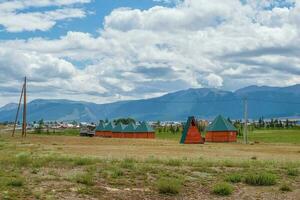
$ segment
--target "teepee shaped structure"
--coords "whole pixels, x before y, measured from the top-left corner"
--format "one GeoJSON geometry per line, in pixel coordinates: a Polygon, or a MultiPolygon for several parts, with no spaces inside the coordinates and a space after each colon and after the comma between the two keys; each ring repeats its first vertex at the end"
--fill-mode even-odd
{"type": "Polygon", "coordinates": [[[182,135],[180,142],[182,144],[204,144],[205,140],[206,139],[202,138],[200,131],[198,129],[197,124],[195,119],[196,118],[192,116],[188,118],[187,122],[184,127],[182,135]]]}

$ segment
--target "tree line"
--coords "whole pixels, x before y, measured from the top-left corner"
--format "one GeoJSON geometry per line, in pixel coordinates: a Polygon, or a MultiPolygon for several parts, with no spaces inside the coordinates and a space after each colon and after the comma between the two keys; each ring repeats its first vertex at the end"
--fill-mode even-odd
{"type": "Polygon", "coordinates": [[[255,128],[259,129],[260,128],[291,128],[295,127],[297,123],[296,121],[292,121],[288,119],[284,120],[277,119],[273,119],[266,121],[262,116],[258,121],[257,123],[254,123],[255,128]]]}

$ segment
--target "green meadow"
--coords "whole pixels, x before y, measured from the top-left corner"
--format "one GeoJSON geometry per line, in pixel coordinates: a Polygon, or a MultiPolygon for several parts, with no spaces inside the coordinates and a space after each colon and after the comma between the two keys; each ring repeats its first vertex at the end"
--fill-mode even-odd
{"type": "Polygon", "coordinates": [[[290,129],[286,129],[272,130],[265,129],[263,130],[256,130],[254,131],[249,133],[249,137],[250,141],[255,141],[269,143],[283,143],[300,144],[300,130],[294,129],[288,130],[290,129]]]}

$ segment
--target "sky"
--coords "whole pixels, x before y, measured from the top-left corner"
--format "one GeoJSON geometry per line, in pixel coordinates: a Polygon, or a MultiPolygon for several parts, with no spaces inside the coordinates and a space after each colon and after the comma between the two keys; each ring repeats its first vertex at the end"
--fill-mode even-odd
{"type": "Polygon", "coordinates": [[[28,94],[29,100],[40,98],[45,99],[67,99],[102,103],[133,99],[149,98],[184,89],[209,87],[232,91],[250,85],[287,86],[300,83],[300,0],[150,0],[0,0],[0,106],[18,101],[24,76],[28,77],[28,94]]]}

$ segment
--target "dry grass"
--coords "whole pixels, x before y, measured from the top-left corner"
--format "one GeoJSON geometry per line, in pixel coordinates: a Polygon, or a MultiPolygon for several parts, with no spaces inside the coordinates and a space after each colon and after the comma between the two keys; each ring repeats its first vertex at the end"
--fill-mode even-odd
{"type": "MultiPolygon", "coordinates": [[[[124,158],[128,157],[143,158],[148,158],[153,155],[157,158],[171,158],[175,159],[180,158],[206,158],[239,160],[243,159],[248,160],[254,156],[259,160],[269,160],[271,159],[279,161],[291,161],[299,159],[300,153],[300,146],[291,144],[264,144],[246,145],[238,143],[232,143],[228,144],[224,143],[207,143],[203,145],[180,145],[179,142],[171,140],[161,140],[157,139],[153,140],[141,139],[119,139],[97,138],[85,138],[73,136],[50,136],[28,135],[27,139],[23,139],[23,142],[29,142],[33,145],[42,145],[43,149],[67,154],[71,154],[85,156],[93,156],[101,158],[124,158]]],[[[20,142],[20,137],[11,138],[6,134],[1,137],[8,138],[14,142],[20,142]]]]}
{"type": "Polygon", "coordinates": [[[223,181],[240,182],[233,185],[234,189],[229,198],[234,199],[252,198],[257,199],[294,199],[300,195],[300,189],[295,189],[287,193],[281,192],[280,187],[283,182],[295,188],[300,188],[300,177],[296,176],[289,176],[289,169],[300,170],[299,154],[300,150],[299,145],[287,144],[256,144],[252,145],[232,144],[181,145],[175,140],[149,140],[86,138],[69,136],[52,136],[30,135],[25,139],[19,137],[11,138],[9,134],[0,134],[0,177],[3,177],[3,183],[0,179],[0,188],[3,194],[0,198],[29,199],[151,199],[213,199],[218,197],[212,193],[213,186],[223,181]],[[252,186],[236,180],[238,177],[230,177],[238,173],[243,178],[253,171],[260,173],[268,172],[276,175],[278,184],[269,186],[252,186]],[[7,184],[12,180],[19,180],[20,176],[27,178],[16,184],[7,184]],[[168,180],[180,180],[180,184],[175,183],[169,187],[168,180]],[[256,160],[251,159],[254,155],[256,160]]]}

